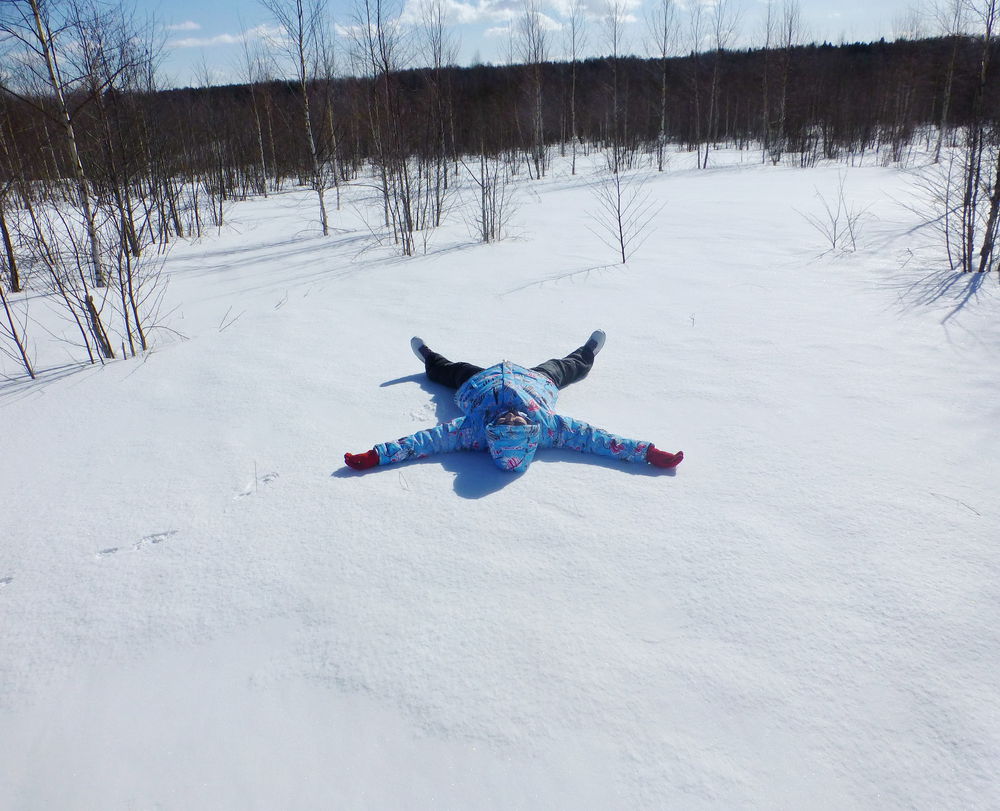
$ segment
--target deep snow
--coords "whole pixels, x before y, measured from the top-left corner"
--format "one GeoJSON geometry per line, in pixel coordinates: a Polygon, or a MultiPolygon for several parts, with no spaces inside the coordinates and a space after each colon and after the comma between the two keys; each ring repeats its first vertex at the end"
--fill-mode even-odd
{"type": "MultiPolygon", "coordinates": [[[[331,238],[317,235],[314,197],[301,190],[230,206],[227,229],[169,253],[164,325],[155,350],[142,358],[0,383],[0,490],[5,496],[0,567],[0,808],[987,808],[1000,806],[1000,512],[997,508],[1000,329],[995,278],[960,310],[951,294],[932,300],[931,236],[901,201],[913,194],[907,174],[879,166],[847,169],[846,195],[872,213],[856,254],[822,256],[822,238],[802,217],[835,191],[842,166],[805,170],[759,166],[751,154],[702,172],[681,155],[647,186],[662,208],[646,246],[624,267],[588,228],[590,173],[572,178],[559,162],[545,182],[520,181],[512,238],[490,246],[473,245],[458,210],[413,260],[374,246],[362,218],[365,188],[349,190],[331,238]],[[458,454],[357,474],[342,467],[342,456],[458,415],[449,392],[425,381],[407,343],[414,333],[448,356],[487,365],[503,358],[530,365],[578,346],[596,326],[609,334],[591,376],[561,393],[559,411],[687,456],[674,475],[566,452],[542,451],[524,476],[504,475],[484,454],[458,454]]],[[[31,331],[40,368],[63,365],[68,351],[35,324],[31,331]]],[[[34,299],[33,318],[50,317],[34,299]]]]}

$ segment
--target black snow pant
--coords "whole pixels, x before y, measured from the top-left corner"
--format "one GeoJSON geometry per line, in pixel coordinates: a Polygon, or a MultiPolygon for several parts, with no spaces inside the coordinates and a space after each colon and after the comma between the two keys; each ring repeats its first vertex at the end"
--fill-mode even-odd
{"type": "MultiPolygon", "coordinates": [[[[551,359],[531,368],[550,378],[557,387],[561,389],[585,377],[589,372],[594,362],[593,352],[587,346],[581,346],[565,357],[551,359]]],[[[431,380],[456,390],[475,374],[483,371],[483,367],[463,362],[453,362],[438,353],[428,350],[425,362],[426,373],[431,380]]]]}

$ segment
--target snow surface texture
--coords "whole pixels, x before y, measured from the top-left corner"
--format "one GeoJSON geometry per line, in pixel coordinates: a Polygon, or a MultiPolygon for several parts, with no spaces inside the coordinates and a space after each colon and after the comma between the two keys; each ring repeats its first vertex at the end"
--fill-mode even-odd
{"type": "MultiPolygon", "coordinates": [[[[995,283],[957,312],[953,300],[924,301],[916,216],[894,201],[910,194],[906,175],[879,167],[848,169],[846,193],[872,215],[856,254],[820,257],[823,240],[798,212],[820,212],[815,190],[834,194],[842,167],[801,170],[750,164],[691,170],[682,157],[647,186],[663,206],[646,246],[623,267],[588,229],[593,175],[570,177],[561,165],[542,183],[521,183],[513,238],[491,246],[472,245],[459,215],[433,235],[427,255],[406,261],[369,246],[361,188],[348,193],[331,238],[318,236],[313,195],[302,190],[231,206],[222,232],[170,252],[167,324],[188,340],[160,332],[158,349],[143,358],[0,384],[0,491],[6,496],[0,550],[0,807],[13,809],[536,808],[995,808],[1000,806],[1000,512],[997,505],[1000,331],[995,283]],[[675,475],[566,452],[542,451],[524,476],[505,475],[483,454],[457,454],[357,474],[342,467],[342,456],[456,416],[452,393],[426,381],[407,344],[414,333],[448,356],[487,365],[503,358],[531,365],[574,348],[599,326],[609,337],[589,379],[562,391],[560,412],[688,456],[675,475]]],[[[39,368],[57,366],[67,350],[34,327],[39,368]]]]}

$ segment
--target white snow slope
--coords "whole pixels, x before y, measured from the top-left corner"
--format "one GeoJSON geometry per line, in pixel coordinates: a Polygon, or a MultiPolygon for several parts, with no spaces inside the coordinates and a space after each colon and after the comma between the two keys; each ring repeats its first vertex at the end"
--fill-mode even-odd
{"type": "MultiPolygon", "coordinates": [[[[7,809],[337,809],[1000,808],[1000,508],[995,494],[1000,466],[1000,319],[995,277],[961,309],[952,293],[933,300],[917,217],[897,202],[912,194],[907,175],[879,166],[847,169],[846,196],[871,213],[857,253],[834,258],[800,212],[820,212],[816,190],[832,200],[843,167],[804,170],[758,166],[750,154],[699,172],[678,154],[671,170],[648,181],[660,211],[647,243],[624,267],[590,230],[592,173],[571,177],[560,163],[543,183],[521,179],[512,238],[489,247],[472,243],[458,207],[421,256],[404,260],[371,245],[361,186],[348,191],[329,239],[317,234],[314,197],[302,189],[230,207],[228,228],[170,252],[165,326],[147,357],[0,382],[0,536],[0,807],[7,809]],[[462,453],[355,474],[341,457],[459,415],[450,392],[425,380],[407,342],[415,333],[452,359],[533,364],[574,349],[598,326],[609,338],[589,378],[563,391],[558,411],[688,456],[674,474],[564,452],[542,451],[524,476],[504,475],[485,454],[462,453]]],[[[69,350],[33,322],[31,334],[40,369],[64,365],[69,350]]]]}

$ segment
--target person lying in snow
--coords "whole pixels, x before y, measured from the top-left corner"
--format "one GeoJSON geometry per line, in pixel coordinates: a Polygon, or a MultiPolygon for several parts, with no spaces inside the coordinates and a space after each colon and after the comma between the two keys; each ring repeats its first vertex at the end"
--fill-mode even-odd
{"type": "Polygon", "coordinates": [[[452,362],[432,350],[417,336],[410,341],[413,351],[424,363],[428,377],[433,381],[457,390],[455,399],[465,416],[397,440],[380,444],[362,454],[345,453],[345,463],[356,471],[426,457],[432,454],[460,450],[488,449],[497,466],[508,472],[523,472],[530,463],[538,447],[556,447],[607,456],[627,462],[646,462],[660,468],[675,468],[684,458],[683,452],[669,453],[655,448],[652,443],[619,437],[580,421],[553,413],[559,390],[587,375],[607,337],[602,330],[596,330],[586,343],[564,358],[550,360],[530,369],[505,361],[485,369],[468,363],[452,362]]]}

